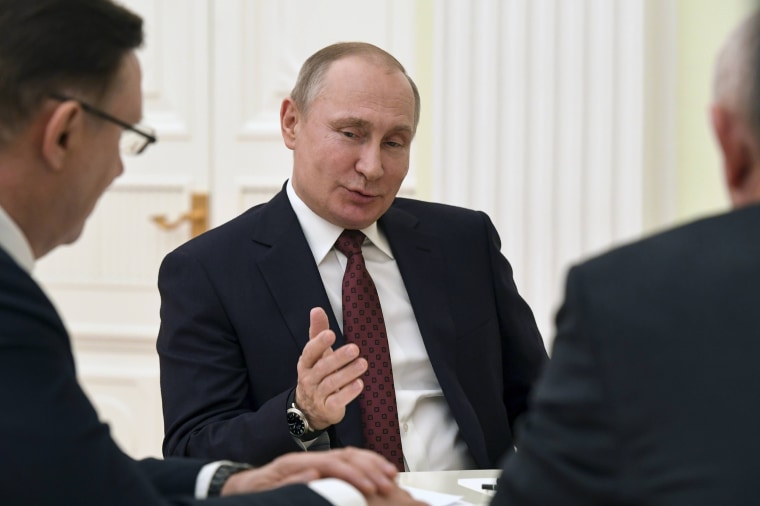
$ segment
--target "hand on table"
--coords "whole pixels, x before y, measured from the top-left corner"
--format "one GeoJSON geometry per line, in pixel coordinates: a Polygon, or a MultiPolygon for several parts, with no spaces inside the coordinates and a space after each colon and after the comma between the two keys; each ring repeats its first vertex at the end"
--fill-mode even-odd
{"type": "MultiPolygon", "coordinates": [[[[397,474],[396,467],[374,451],[355,448],[345,448],[328,451],[308,453],[304,452],[284,454],[265,466],[237,473],[231,476],[222,488],[221,495],[227,495],[261,491],[289,484],[306,482],[322,478],[338,478],[351,484],[366,496],[383,495],[395,496],[399,490],[394,481],[397,474]]],[[[395,504],[380,502],[376,504],[395,504]]]]}
{"type": "Polygon", "coordinates": [[[367,361],[359,356],[359,348],[354,344],[347,344],[335,350],[330,347],[335,341],[335,333],[329,329],[328,317],[322,308],[313,308],[310,313],[309,341],[305,346],[297,365],[298,379],[295,397],[296,406],[304,413],[310,424],[315,430],[320,430],[339,422],[344,418],[346,406],[360,394],[364,386],[361,377],[367,370],[367,361]]]}

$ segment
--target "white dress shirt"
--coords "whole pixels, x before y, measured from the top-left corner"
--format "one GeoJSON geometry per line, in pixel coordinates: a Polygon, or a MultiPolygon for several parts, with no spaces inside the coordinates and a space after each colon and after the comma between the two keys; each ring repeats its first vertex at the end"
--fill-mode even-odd
{"type": "MultiPolygon", "coordinates": [[[[411,471],[457,470],[476,468],[464,441],[459,436],[459,430],[443,394],[431,364],[414,315],[404,283],[387,239],[375,223],[361,231],[367,236],[362,250],[366,266],[378,290],[388,337],[406,470],[411,471]]],[[[296,194],[291,182],[287,182],[287,194],[315,259],[333,311],[342,330],[342,300],[341,289],[347,258],[333,247],[343,230],[315,214],[296,194]]]]}
{"type": "Polygon", "coordinates": [[[34,267],[35,261],[31,247],[22,231],[2,207],[0,207],[0,245],[22,269],[31,274],[34,267]]]}

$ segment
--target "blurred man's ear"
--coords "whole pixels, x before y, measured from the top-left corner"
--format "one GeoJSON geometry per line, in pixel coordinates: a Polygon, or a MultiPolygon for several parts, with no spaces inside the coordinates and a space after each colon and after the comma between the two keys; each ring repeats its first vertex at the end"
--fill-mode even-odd
{"type": "Polygon", "coordinates": [[[81,120],[82,110],[72,101],[59,104],[47,119],[42,138],[42,154],[49,167],[53,170],[59,170],[63,168],[64,162],[70,146],[71,138],[74,128],[76,122],[81,120]]]}
{"type": "Polygon", "coordinates": [[[732,202],[736,205],[744,204],[742,195],[754,169],[755,164],[752,140],[753,136],[745,121],[736,114],[719,105],[713,105],[711,109],[711,116],[713,128],[722,153],[724,177],[732,202]]]}

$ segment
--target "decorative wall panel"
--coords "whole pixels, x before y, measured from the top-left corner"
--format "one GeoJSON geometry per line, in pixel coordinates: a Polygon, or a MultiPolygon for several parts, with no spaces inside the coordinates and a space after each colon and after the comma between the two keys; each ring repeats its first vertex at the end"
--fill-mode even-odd
{"type": "MultiPolygon", "coordinates": [[[[433,199],[483,210],[491,216],[502,236],[503,252],[513,264],[517,285],[534,310],[544,337],[548,340],[553,334],[553,314],[561,297],[565,271],[572,262],[643,232],[646,200],[654,196],[645,195],[647,145],[644,133],[649,121],[658,122],[660,117],[652,117],[650,105],[658,88],[646,81],[663,79],[660,74],[649,75],[652,64],[645,60],[653,27],[647,24],[652,10],[667,11],[669,2],[631,0],[479,0],[475,2],[444,0],[435,3],[433,199]]],[[[673,47],[666,44],[658,49],[666,55],[673,47]]],[[[672,30],[672,26],[657,25],[658,30],[672,30]]],[[[666,35],[656,39],[668,43],[666,35]]]]}

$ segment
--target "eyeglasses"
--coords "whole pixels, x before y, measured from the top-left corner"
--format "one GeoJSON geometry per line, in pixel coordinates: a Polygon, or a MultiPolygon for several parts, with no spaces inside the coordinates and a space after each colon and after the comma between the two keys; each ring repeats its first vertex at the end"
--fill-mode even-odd
{"type": "Polygon", "coordinates": [[[119,146],[121,153],[132,156],[141,154],[148,146],[149,144],[157,142],[157,138],[153,129],[143,125],[132,125],[112,116],[89,104],[78,99],[55,93],[51,93],[50,97],[61,102],[72,101],[76,102],[81,106],[83,110],[102,119],[109,121],[121,127],[123,131],[120,139],[119,146]]]}

